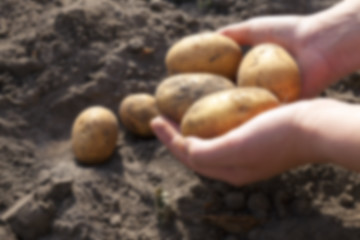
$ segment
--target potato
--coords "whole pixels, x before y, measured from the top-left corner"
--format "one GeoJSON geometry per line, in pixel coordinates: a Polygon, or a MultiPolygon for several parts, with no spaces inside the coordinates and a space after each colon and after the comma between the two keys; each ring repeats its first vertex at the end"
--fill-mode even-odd
{"type": "Polygon", "coordinates": [[[281,102],[291,102],[299,98],[301,89],[301,81],[300,72],[296,62],[286,50],[276,44],[265,43],[257,46],[250,50],[244,58],[239,68],[237,81],[239,86],[256,86],[266,88],[275,94],[281,102]]]}
{"type": "Polygon", "coordinates": [[[272,93],[265,89],[254,87],[246,87],[242,88],[236,88],[214,93],[207,96],[199,100],[192,105],[184,115],[181,125],[181,131],[184,136],[196,136],[202,138],[211,138],[219,136],[240,125],[262,112],[275,107],[279,105],[279,101],[272,93]]]}
{"type": "Polygon", "coordinates": [[[155,96],[158,108],[161,113],[177,123],[180,123],[183,116],[186,111],[195,101],[204,96],[214,92],[235,87],[233,83],[228,79],[219,75],[204,73],[185,73],[172,76],[167,78],[158,85],[155,96]]]}
{"type": "Polygon", "coordinates": [[[170,74],[193,72],[206,72],[221,75],[231,79],[235,79],[238,66],[242,57],[242,52],[240,46],[231,39],[220,34],[211,32],[202,33],[188,36],[175,43],[168,51],[166,57],[166,65],[170,74]]]}
{"type": "Polygon", "coordinates": [[[118,110],[121,121],[126,128],[131,132],[136,135],[143,137],[150,137],[154,135],[150,126],[150,121],[159,114],[156,104],[155,98],[151,95],[146,93],[136,93],[138,94],[133,94],[126,97],[121,103],[118,110]]]}
{"type": "Polygon", "coordinates": [[[116,145],[118,133],[118,123],[115,114],[105,107],[99,106],[92,106],[82,111],[76,118],[72,127],[72,149],[78,161],[82,163],[91,164],[96,164],[104,162],[110,157],[114,150],[116,145]]]}

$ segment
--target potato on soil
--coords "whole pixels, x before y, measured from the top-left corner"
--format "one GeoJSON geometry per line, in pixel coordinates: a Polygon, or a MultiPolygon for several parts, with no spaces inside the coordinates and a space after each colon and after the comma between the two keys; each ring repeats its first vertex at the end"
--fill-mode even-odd
{"type": "Polygon", "coordinates": [[[92,106],[82,111],[76,118],[73,124],[72,131],[72,146],[74,154],[79,162],[89,164],[95,164],[104,162],[111,156],[115,148],[118,134],[118,122],[114,113],[105,107],[99,106],[92,106]]]}
{"type": "Polygon", "coordinates": [[[212,32],[206,32],[185,37],[173,45],[168,51],[166,57],[166,65],[170,74],[193,72],[207,72],[221,75],[231,79],[235,79],[238,66],[242,57],[242,52],[240,46],[233,40],[220,34],[212,32]]]}
{"type": "Polygon", "coordinates": [[[185,74],[180,74],[169,77],[164,80],[158,85],[155,96],[157,105],[161,113],[177,123],[179,123],[187,109],[197,100],[202,97],[211,93],[235,87],[233,83],[228,79],[222,76],[213,74],[203,73],[183,73],[185,74]]]}
{"type": "Polygon", "coordinates": [[[192,105],[185,114],[181,124],[181,131],[184,136],[196,136],[202,138],[211,138],[219,136],[238,126],[239,126],[260,113],[275,107],[279,105],[279,101],[272,93],[265,89],[254,87],[244,87],[242,88],[236,88],[214,93],[207,96],[199,100],[192,105]]]}
{"type": "Polygon", "coordinates": [[[300,71],[297,64],[290,54],[283,48],[274,44],[266,43],[256,46],[250,50],[244,58],[239,68],[237,81],[239,86],[256,86],[266,88],[275,94],[281,102],[291,102],[299,98],[301,89],[301,82],[300,71]]]}
{"type": "Polygon", "coordinates": [[[158,110],[155,99],[152,95],[144,93],[136,93],[138,94],[133,94],[126,97],[121,103],[119,107],[119,113],[120,119],[124,126],[131,132],[136,135],[144,137],[150,137],[154,135],[150,126],[150,123],[153,118],[159,115],[159,111],[158,110]]]}

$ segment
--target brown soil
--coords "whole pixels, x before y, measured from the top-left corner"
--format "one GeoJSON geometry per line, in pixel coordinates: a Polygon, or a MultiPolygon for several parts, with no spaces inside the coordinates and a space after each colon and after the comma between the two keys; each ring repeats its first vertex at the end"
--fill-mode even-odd
{"type": "MultiPolygon", "coordinates": [[[[308,13],[317,11],[333,4],[337,0],[275,0],[174,1],[156,0],[0,0],[0,235],[0,239],[47,240],[144,239],[180,239],[305,240],[360,239],[360,177],[355,173],[330,165],[309,165],[283,174],[267,181],[239,188],[198,176],[179,164],[156,139],[139,139],[126,132],[121,125],[116,151],[108,163],[97,167],[79,165],[72,155],[69,139],[72,122],[80,111],[89,105],[104,105],[115,111],[120,101],[129,93],[140,92],[153,93],[155,87],[166,73],[163,61],[166,50],[176,40],[191,33],[207,30],[255,16],[270,14],[308,13]]],[[[353,74],[324,92],[325,96],[356,103],[360,102],[359,74],[353,74]]]]}

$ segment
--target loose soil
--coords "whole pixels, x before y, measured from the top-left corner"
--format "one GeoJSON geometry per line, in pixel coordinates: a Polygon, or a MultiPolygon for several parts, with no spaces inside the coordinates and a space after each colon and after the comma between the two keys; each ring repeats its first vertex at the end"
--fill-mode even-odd
{"type": "MultiPolygon", "coordinates": [[[[141,92],[153,93],[156,86],[166,75],[164,57],[167,50],[175,41],[188,34],[216,28],[256,16],[274,14],[306,14],[318,11],[334,4],[337,0],[251,0],[196,1],[134,0],[0,0],[0,236],[2,240],[47,240],[179,239],[270,240],[331,240],[360,238],[360,175],[333,165],[307,165],[262,182],[242,187],[236,187],[201,177],[185,168],[155,139],[139,139],[130,134],[121,125],[115,153],[108,162],[100,166],[84,166],[74,161],[69,140],[72,122],[80,111],[91,105],[103,105],[116,112],[120,101],[130,93],[141,92]]],[[[323,92],[323,96],[354,103],[360,103],[360,75],[355,73],[323,92]]]]}

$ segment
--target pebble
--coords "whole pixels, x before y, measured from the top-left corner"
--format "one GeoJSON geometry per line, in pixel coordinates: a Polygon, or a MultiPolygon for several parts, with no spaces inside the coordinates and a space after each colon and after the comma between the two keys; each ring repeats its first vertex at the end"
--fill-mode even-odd
{"type": "Polygon", "coordinates": [[[275,193],[274,200],[274,204],[276,208],[277,213],[279,217],[286,217],[288,213],[287,210],[287,206],[290,200],[290,196],[284,191],[279,191],[275,193]]]}
{"type": "Polygon", "coordinates": [[[128,44],[128,47],[131,52],[137,53],[141,51],[144,47],[144,39],[140,37],[135,37],[131,39],[128,44]]]}
{"type": "Polygon", "coordinates": [[[120,225],[122,220],[121,216],[119,215],[114,215],[110,217],[109,222],[111,226],[116,227],[120,225]]]}
{"type": "Polygon", "coordinates": [[[355,204],[355,200],[354,197],[346,193],[344,193],[339,196],[339,201],[340,205],[346,208],[353,208],[355,204]]]}
{"type": "Polygon", "coordinates": [[[163,10],[165,6],[163,2],[160,0],[151,0],[150,2],[150,6],[151,10],[158,12],[162,11],[163,10]]]}
{"type": "Polygon", "coordinates": [[[36,198],[43,200],[61,201],[68,197],[72,194],[72,190],[73,180],[69,178],[67,179],[52,179],[49,183],[44,186],[39,188],[36,192],[35,194],[36,198]]]}
{"type": "Polygon", "coordinates": [[[227,194],[226,194],[224,198],[224,202],[226,207],[230,210],[240,210],[245,207],[245,195],[241,192],[231,192],[227,194]]]}
{"type": "Polygon", "coordinates": [[[250,211],[256,216],[260,218],[265,218],[267,217],[267,213],[270,207],[270,203],[268,197],[263,193],[259,193],[254,193],[250,195],[248,200],[247,205],[250,211]]]}
{"type": "Polygon", "coordinates": [[[194,197],[199,198],[203,198],[209,195],[209,193],[210,193],[208,188],[202,184],[197,184],[193,186],[192,186],[190,190],[191,192],[194,196],[194,197]]]}

